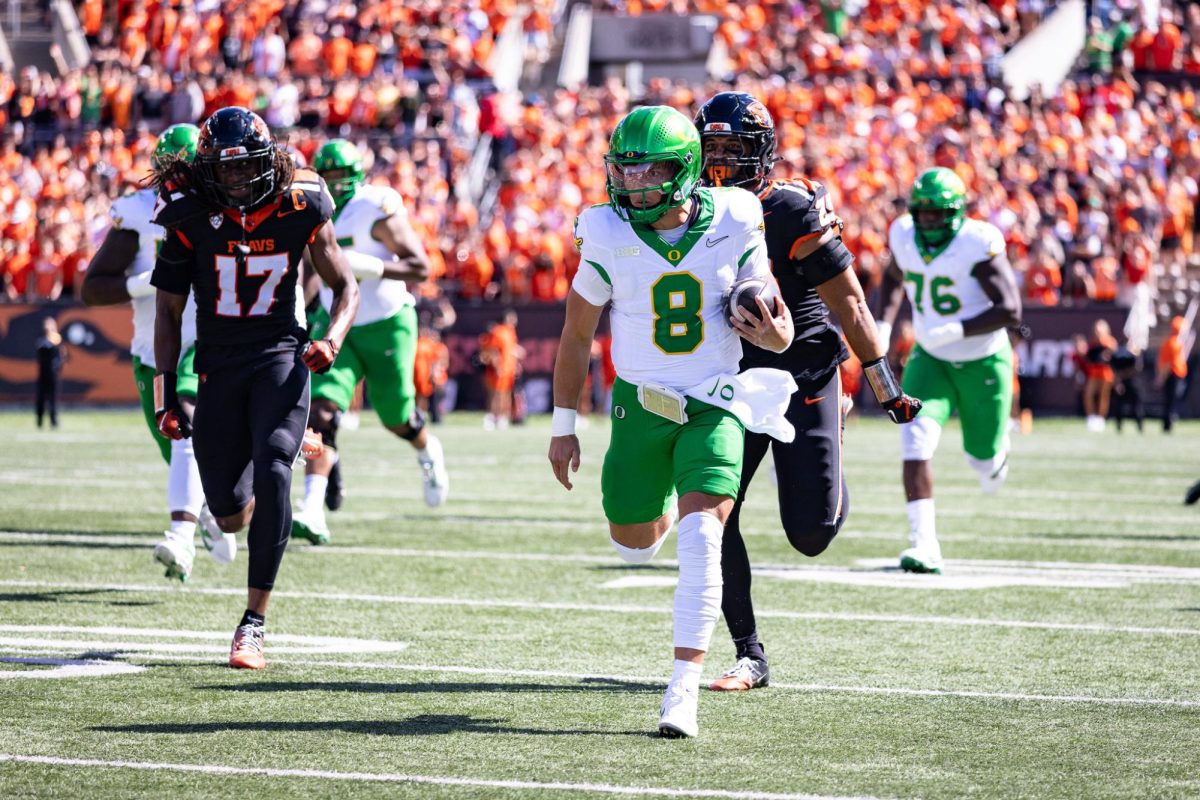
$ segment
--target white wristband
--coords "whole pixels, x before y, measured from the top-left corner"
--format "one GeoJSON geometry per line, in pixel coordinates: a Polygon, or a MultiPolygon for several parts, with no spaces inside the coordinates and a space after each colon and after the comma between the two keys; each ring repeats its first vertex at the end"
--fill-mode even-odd
{"type": "Polygon", "coordinates": [[[576,421],[577,413],[575,410],[558,407],[554,407],[552,416],[551,433],[552,437],[575,435],[576,431],[576,421]]]}
{"type": "Polygon", "coordinates": [[[147,271],[131,276],[126,279],[125,286],[127,292],[131,298],[135,298],[149,296],[155,294],[156,290],[154,286],[150,283],[152,270],[147,271]]]}
{"type": "Polygon", "coordinates": [[[346,249],[343,253],[355,277],[360,280],[382,277],[386,265],[384,261],[378,257],[346,249]]]}

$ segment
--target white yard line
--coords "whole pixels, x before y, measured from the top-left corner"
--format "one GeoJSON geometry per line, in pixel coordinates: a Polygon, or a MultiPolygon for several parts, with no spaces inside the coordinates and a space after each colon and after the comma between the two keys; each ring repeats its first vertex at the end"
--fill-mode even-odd
{"type": "MultiPolygon", "coordinates": [[[[854,686],[832,684],[790,683],[771,681],[771,688],[817,694],[835,693],[1053,703],[1188,708],[1200,708],[1200,700],[1161,698],[1118,697],[1074,694],[1044,694],[898,687],[854,686]]],[[[463,666],[455,665],[284,659],[269,657],[274,650],[268,641],[267,650],[270,664],[285,667],[413,672],[431,676],[454,674],[483,676],[604,682],[616,684],[649,684],[665,686],[669,678],[661,675],[631,675],[463,666]]],[[[140,658],[148,661],[191,662],[203,664],[213,663],[212,659],[183,655],[132,651],[123,654],[122,658],[140,658]]],[[[57,648],[49,641],[42,648],[25,648],[24,652],[59,652],[73,648],[57,648]]]]}
{"type": "MultiPolygon", "coordinates": [[[[830,612],[799,612],[763,610],[755,612],[758,617],[810,621],[846,621],[883,624],[947,625],[952,626],[1014,628],[1081,632],[1085,633],[1184,636],[1200,636],[1200,629],[1131,626],[935,616],[830,612]]],[[[271,594],[275,598],[428,606],[513,609],[535,611],[575,611],[599,613],[667,615],[671,613],[671,607],[621,604],[558,603],[487,599],[408,596],[311,591],[276,590],[271,594]]],[[[161,584],[121,584],[16,580],[0,580],[0,586],[8,587],[67,591],[76,590],[155,594],[209,595],[243,597],[246,591],[241,588],[201,587],[177,587],[161,584]]]]}
{"type": "MultiPolygon", "coordinates": [[[[0,625],[0,633],[23,634],[16,636],[0,636],[0,646],[19,647],[36,647],[51,643],[63,649],[152,652],[227,652],[232,634],[228,631],[198,631],[167,629],[105,626],[17,625],[0,625]],[[124,637],[117,640],[91,638],[63,639],[47,639],[36,634],[81,634],[87,637],[124,637]],[[195,643],[204,640],[216,642],[212,645],[195,643]],[[139,638],[151,638],[153,642],[138,641],[139,638]]],[[[272,640],[283,645],[277,651],[292,653],[336,654],[395,653],[407,648],[406,642],[351,638],[284,634],[272,634],[272,640]]]]}
{"type": "Polygon", "coordinates": [[[292,778],[359,783],[392,783],[471,787],[513,791],[526,790],[591,793],[624,796],[651,796],[693,798],[718,798],[722,800],[871,800],[863,796],[851,797],[792,793],[668,788],[664,787],[624,786],[609,784],[494,780],[396,773],[347,772],[303,769],[250,768],[213,764],[180,764],[152,762],[67,758],[0,753],[0,762],[8,762],[91,769],[127,769],[157,772],[180,772],[213,775],[262,776],[276,778],[292,778]]]}
{"type": "Polygon", "coordinates": [[[90,678],[142,672],[147,667],[109,660],[81,659],[14,658],[0,658],[0,663],[15,663],[53,667],[46,670],[0,670],[0,680],[52,679],[90,678]]]}

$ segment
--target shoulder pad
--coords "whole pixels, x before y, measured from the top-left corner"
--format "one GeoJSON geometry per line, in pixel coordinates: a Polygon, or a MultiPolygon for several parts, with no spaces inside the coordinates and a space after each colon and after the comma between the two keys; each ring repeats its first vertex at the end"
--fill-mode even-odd
{"type": "Polygon", "coordinates": [[[201,203],[197,197],[189,191],[165,188],[158,193],[154,206],[152,222],[166,228],[177,227],[187,220],[197,216],[209,213],[209,209],[201,203]]]}
{"type": "Polygon", "coordinates": [[[378,209],[385,216],[392,216],[406,211],[400,193],[391,187],[372,184],[365,184],[360,186],[354,197],[356,200],[360,198],[378,209]]]}
{"type": "Polygon", "coordinates": [[[293,180],[286,194],[298,210],[304,206],[309,206],[319,213],[322,220],[331,218],[335,207],[333,199],[329,192],[323,179],[315,172],[305,169],[300,169],[295,172],[293,180]],[[297,191],[303,194],[303,204],[295,199],[297,191]]]}

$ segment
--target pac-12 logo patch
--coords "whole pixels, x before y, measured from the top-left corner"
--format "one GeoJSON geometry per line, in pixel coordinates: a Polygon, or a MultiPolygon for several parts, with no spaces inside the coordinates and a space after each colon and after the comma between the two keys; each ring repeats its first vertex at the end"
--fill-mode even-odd
{"type": "Polygon", "coordinates": [[[209,217],[210,224],[214,230],[218,229],[221,227],[223,220],[222,216],[219,214],[214,214],[209,217]]]}

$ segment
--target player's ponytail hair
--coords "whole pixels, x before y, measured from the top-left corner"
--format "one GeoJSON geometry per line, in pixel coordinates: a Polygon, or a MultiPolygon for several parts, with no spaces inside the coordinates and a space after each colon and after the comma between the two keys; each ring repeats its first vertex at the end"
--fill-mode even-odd
{"type": "Polygon", "coordinates": [[[189,187],[195,186],[192,168],[192,163],[184,157],[176,154],[166,154],[154,160],[156,161],[150,174],[139,183],[144,186],[151,186],[161,193],[166,189],[177,190],[189,187]]]}
{"type": "Polygon", "coordinates": [[[290,189],[295,173],[296,165],[290,152],[276,141],[273,164],[275,180],[274,189],[272,193],[272,198],[281,196],[290,189]]]}

